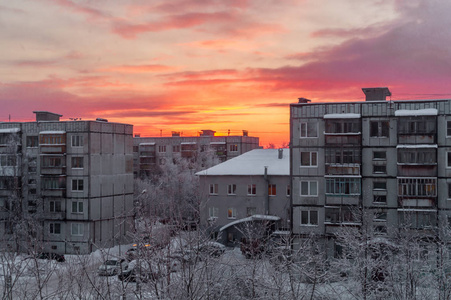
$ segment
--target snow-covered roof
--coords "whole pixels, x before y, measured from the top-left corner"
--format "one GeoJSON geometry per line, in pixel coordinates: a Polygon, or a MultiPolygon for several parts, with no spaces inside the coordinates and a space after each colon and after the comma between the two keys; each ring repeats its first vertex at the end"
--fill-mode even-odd
{"type": "Polygon", "coordinates": [[[210,145],[219,145],[226,144],[226,142],[210,142],[210,145]]]}
{"type": "Polygon", "coordinates": [[[194,145],[198,143],[195,142],[182,142],[181,145],[194,145]]]}
{"type": "Polygon", "coordinates": [[[283,175],[287,176],[290,174],[289,165],[290,161],[289,154],[289,149],[282,149],[283,153],[281,160],[278,158],[279,154],[279,149],[254,149],[210,168],[196,173],[196,175],[259,175],[263,176],[265,171],[265,167],[267,167],[267,175],[283,175]]]}
{"type": "Polygon", "coordinates": [[[395,112],[395,116],[431,116],[438,115],[438,110],[434,108],[427,108],[429,109],[410,110],[396,110],[395,112]]]}
{"type": "Polygon", "coordinates": [[[139,143],[139,146],[152,146],[156,144],[155,142],[151,143],[139,143]]]}
{"type": "Polygon", "coordinates": [[[324,119],[344,119],[361,118],[361,115],[356,113],[341,113],[336,114],[326,114],[324,115],[324,119]]]}
{"type": "Polygon", "coordinates": [[[5,129],[0,129],[0,133],[17,133],[21,131],[20,128],[3,128],[5,129]]]}
{"type": "Polygon", "coordinates": [[[405,144],[403,145],[397,145],[397,148],[437,148],[437,144],[405,144]]]}
{"type": "Polygon", "coordinates": [[[277,216],[267,215],[253,215],[251,216],[237,220],[236,220],[225,225],[219,229],[219,231],[223,231],[225,229],[240,223],[251,221],[260,220],[276,221],[281,219],[281,218],[277,216]]]}
{"type": "Polygon", "coordinates": [[[39,132],[39,134],[64,134],[67,132],[65,131],[43,131],[39,132]]]}

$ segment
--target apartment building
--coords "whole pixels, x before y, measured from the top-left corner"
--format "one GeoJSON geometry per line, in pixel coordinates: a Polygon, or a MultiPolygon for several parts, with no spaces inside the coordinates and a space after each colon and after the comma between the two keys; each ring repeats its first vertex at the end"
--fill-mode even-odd
{"type": "Polygon", "coordinates": [[[289,149],[254,149],[239,156],[197,173],[200,178],[200,186],[203,193],[200,208],[200,226],[211,234],[212,238],[217,238],[226,245],[237,245],[243,235],[239,227],[246,223],[263,224],[271,223],[270,230],[289,230],[291,218],[290,203],[291,190],[289,172],[289,149]]]}
{"type": "Polygon", "coordinates": [[[248,133],[245,129],[242,136],[235,136],[231,135],[225,136],[215,136],[215,131],[209,130],[202,130],[202,133],[198,136],[185,137],[181,136],[180,132],[173,132],[171,137],[145,137],[135,136],[133,140],[134,169],[135,177],[145,177],[155,173],[161,165],[163,165],[169,160],[176,158],[196,159],[200,152],[213,151],[217,156],[221,162],[235,157],[253,149],[259,148],[259,138],[248,136],[248,133]]]}
{"type": "Polygon", "coordinates": [[[61,115],[43,111],[35,111],[36,122],[16,122],[0,123],[0,236],[3,245],[28,251],[34,247],[39,251],[62,253],[89,253],[97,248],[108,247],[129,240],[133,224],[133,157],[132,153],[133,125],[111,123],[103,119],[95,121],[60,121],[61,115]]]}
{"type": "Polygon", "coordinates": [[[324,239],[329,255],[333,256],[337,249],[334,238],[335,233],[343,226],[369,226],[374,236],[394,237],[400,228],[418,233],[427,237],[436,237],[439,222],[447,220],[451,213],[451,100],[422,100],[390,101],[385,98],[392,95],[388,88],[363,88],[366,99],[360,102],[345,102],[313,103],[308,99],[300,98],[298,103],[290,105],[290,122],[292,201],[293,216],[292,231],[296,238],[302,239],[312,235],[324,239]]]}

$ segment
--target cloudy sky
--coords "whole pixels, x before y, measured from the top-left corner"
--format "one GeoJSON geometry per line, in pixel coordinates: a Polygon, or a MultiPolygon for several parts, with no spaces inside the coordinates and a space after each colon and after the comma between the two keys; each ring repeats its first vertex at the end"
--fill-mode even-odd
{"type": "Polygon", "coordinates": [[[107,118],[111,121],[134,124],[134,131],[144,136],[170,135],[172,131],[181,131],[184,136],[195,135],[202,129],[216,130],[218,134],[239,134],[244,129],[254,136],[259,136],[262,146],[271,143],[278,145],[289,141],[289,104],[297,102],[298,96],[318,101],[363,100],[362,87],[388,86],[392,93],[391,100],[451,98],[451,17],[451,1],[393,0],[73,0],[0,0],[0,121],[33,121],[32,110],[47,110],[63,115],[63,120],[79,117],[83,119],[107,118]]]}

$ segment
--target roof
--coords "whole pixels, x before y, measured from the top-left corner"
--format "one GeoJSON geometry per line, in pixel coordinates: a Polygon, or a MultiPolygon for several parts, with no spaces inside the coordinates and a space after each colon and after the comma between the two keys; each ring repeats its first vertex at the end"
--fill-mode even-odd
{"type": "Polygon", "coordinates": [[[281,219],[281,218],[277,216],[267,215],[254,215],[234,221],[227,224],[223,226],[218,230],[221,231],[222,231],[232,226],[245,222],[260,220],[267,221],[277,221],[281,219]]]}
{"type": "Polygon", "coordinates": [[[283,155],[281,159],[278,158],[279,153],[279,149],[254,149],[210,168],[196,173],[196,175],[207,176],[214,175],[218,176],[225,175],[258,175],[263,176],[265,172],[265,167],[267,167],[267,174],[270,175],[289,176],[290,172],[289,165],[290,161],[289,154],[289,149],[281,149],[283,155]]]}

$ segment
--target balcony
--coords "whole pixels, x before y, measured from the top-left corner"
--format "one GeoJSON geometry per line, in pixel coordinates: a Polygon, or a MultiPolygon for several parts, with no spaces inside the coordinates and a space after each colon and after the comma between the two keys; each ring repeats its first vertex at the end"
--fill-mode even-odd
{"type": "Polygon", "coordinates": [[[42,166],[40,172],[41,175],[65,175],[66,173],[66,166],[54,167],[48,167],[42,166]]]}
{"type": "Polygon", "coordinates": [[[51,220],[64,220],[66,217],[66,213],[65,211],[61,211],[59,212],[45,212],[44,215],[44,219],[51,220]]]}
{"type": "Polygon", "coordinates": [[[64,188],[60,188],[62,189],[45,189],[41,190],[41,195],[45,197],[61,197],[65,198],[66,196],[66,189],[64,188]]]}
{"type": "Polygon", "coordinates": [[[360,175],[360,165],[358,164],[326,164],[326,171],[325,169],[326,175],[360,175]]]}
{"type": "Polygon", "coordinates": [[[361,134],[360,132],[356,133],[328,133],[324,132],[325,140],[325,144],[328,145],[350,145],[352,146],[361,145],[361,134]]]}

